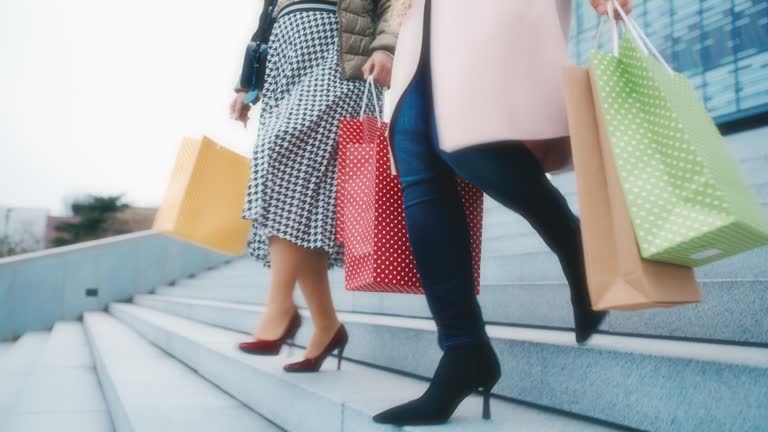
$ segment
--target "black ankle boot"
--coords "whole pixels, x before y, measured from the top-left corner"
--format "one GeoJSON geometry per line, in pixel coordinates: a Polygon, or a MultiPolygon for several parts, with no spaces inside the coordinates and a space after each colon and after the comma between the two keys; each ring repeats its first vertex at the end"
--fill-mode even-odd
{"type": "Polygon", "coordinates": [[[442,424],[448,421],[461,402],[477,390],[482,391],[484,397],[483,418],[490,419],[490,392],[500,378],[500,364],[495,352],[489,343],[447,349],[440,361],[431,383],[425,393],[419,398],[380,413],[373,417],[374,422],[401,426],[410,425],[427,425],[442,424]]]}

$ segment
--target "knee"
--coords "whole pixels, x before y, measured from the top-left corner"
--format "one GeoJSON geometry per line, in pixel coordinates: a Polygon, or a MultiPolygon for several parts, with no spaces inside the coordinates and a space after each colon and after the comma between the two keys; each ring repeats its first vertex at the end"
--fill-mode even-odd
{"type": "Polygon", "coordinates": [[[481,189],[495,199],[502,200],[505,206],[516,210],[550,193],[546,188],[549,182],[538,164],[525,147],[513,142],[494,145],[485,145],[452,152],[441,151],[440,154],[443,159],[458,175],[481,189]]]}
{"type": "MultiPolygon", "coordinates": [[[[438,150],[441,158],[458,174],[470,181],[477,177],[485,177],[491,175],[492,171],[499,168],[499,160],[503,159],[502,155],[487,151],[487,146],[479,146],[466,149],[450,152],[440,149],[438,150]]],[[[510,172],[505,175],[510,175],[510,172]]]]}

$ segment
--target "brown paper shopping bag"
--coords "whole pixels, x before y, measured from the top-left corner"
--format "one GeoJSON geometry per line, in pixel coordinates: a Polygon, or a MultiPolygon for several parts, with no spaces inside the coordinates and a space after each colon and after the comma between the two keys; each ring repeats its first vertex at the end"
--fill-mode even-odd
{"type": "Polygon", "coordinates": [[[250,160],[243,156],[219,145],[207,137],[200,139],[186,139],[182,142],[163,203],[157,214],[153,228],[168,235],[188,241],[213,250],[232,255],[240,255],[244,253],[251,227],[250,223],[241,218],[242,210],[250,173],[250,160]]]}
{"type": "Polygon", "coordinates": [[[594,102],[592,88],[588,69],[573,66],[565,68],[564,73],[568,117],[577,182],[585,258],[590,296],[594,310],[630,310],[674,306],[701,301],[701,296],[692,268],[645,260],[641,258],[628,210],[608,142],[605,127],[600,109],[594,102]]]}

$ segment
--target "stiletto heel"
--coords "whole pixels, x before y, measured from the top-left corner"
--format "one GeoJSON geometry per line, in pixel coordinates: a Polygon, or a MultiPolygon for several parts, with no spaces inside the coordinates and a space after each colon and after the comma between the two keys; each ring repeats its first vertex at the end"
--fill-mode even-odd
{"type": "Polygon", "coordinates": [[[343,355],[345,347],[346,346],[341,346],[343,347],[340,347],[337,353],[338,357],[337,370],[340,370],[341,368],[341,364],[343,359],[343,355]]]}
{"type": "Polygon", "coordinates": [[[490,401],[490,394],[491,388],[485,388],[482,393],[483,397],[483,408],[482,415],[483,419],[487,420],[491,420],[490,401]]]}
{"type": "Polygon", "coordinates": [[[324,349],[318,357],[310,358],[305,358],[303,361],[287,364],[283,367],[286,372],[318,372],[325,360],[333,351],[337,350],[339,351],[339,355],[337,368],[340,368],[344,349],[348,342],[348,334],[345,328],[342,324],[324,349]]]}

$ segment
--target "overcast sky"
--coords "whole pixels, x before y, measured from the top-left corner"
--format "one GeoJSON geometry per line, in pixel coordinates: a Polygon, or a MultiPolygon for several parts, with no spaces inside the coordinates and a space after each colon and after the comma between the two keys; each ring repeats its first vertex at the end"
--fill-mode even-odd
{"type": "Polygon", "coordinates": [[[230,120],[227,111],[245,45],[257,22],[260,0],[203,1],[199,0],[0,0],[0,206],[50,208],[55,214],[62,211],[65,198],[83,194],[124,194],[131,205],[159,206],[181,137],[206,135],[248,156],[256,134],[253,125],[247,131],[230,120]]]}

